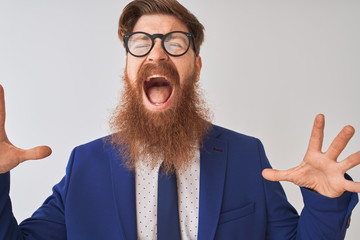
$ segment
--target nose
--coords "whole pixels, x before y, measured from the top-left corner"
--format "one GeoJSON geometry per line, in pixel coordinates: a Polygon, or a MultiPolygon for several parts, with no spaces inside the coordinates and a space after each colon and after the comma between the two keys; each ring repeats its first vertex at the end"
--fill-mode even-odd
{"type": "Polygon", "coordinates": [[[167,61],[169,58],[168,54],[166,53],[161,44],[161,39],[155,39],[155,43],[151,51],[150,52],[147,57],[148,61],[156,62],[161,61],[167,61]]]}

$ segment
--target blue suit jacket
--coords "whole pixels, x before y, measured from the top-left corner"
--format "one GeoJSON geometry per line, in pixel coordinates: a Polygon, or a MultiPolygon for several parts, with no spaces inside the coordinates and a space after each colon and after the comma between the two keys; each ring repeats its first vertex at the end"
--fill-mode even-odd
{"type": "MultiPolygon", "coordinates": [[[[260,140],[214,126],[204,141],[200,156],[200,193],[198,239],[204,240],[215,239],[274,239],[278,240],[289,239],[342,239],[345,233],[349,216],[357,201],[357,194],[346,192],[340,197],[332,199],[327,198],[302,188],[305,206],[300,217],[287,201],[283,190],[278,182],[270,182],[263,179],[261,175],[262,169],[270,167],[260,140]]],[[[11,205],[8,195],[9,189],[9,173],[0,175],[0,240],[24,239],[49,240],[56,239],[86,240],[137,239],[137,232],[134,173],[123,167],[121,158],[104,139],[99,139],[76,148],[72,152],[65,177],[53,189],[53,193],[33,215],[18,226],[12,214],[11,205]]]]}

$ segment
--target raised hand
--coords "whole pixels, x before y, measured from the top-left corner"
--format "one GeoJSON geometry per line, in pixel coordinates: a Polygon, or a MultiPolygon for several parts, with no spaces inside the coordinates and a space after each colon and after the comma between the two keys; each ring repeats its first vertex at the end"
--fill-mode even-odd
{"type": "Polygon", "coordinates": [[[26,150],[21,149],[14,146],[8,139],[5,130],[5,108],[4,91],[2,86],[0,84],[0,174],[5,173],[9,171],[21,163],[27,160],[32,160],[45,158],[51,154],[51,149],[46,146],[41,146],[26,150]]]}
{"type": "Polygon", "coordinates": [[[325,120],[323,114],[318,114],[315,119],[307,151],[302,163],[297,167],[286,170],[264,169],[262,174],[265,179],[272,181],[289,181],[299,186],[308,188],[322,195],[333,198],[342,195],[344,191],[356,192],[360,192],[360,183],[347,180],[344,177],[345,172],[354,167],[360,164],[360,151],[357,152],[351,155],[342,161],[338,162],[337,159],[340,154],[344,149],[355,132],[353,127],[349,126],[345,126],[335,138],[326,152],[321,152],[323,140],[325,120]]]}

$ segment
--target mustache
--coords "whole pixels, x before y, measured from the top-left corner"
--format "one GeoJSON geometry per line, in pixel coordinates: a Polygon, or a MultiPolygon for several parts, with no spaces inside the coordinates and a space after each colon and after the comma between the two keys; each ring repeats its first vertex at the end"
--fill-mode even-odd
{"type": "Polygon", "coordinates": [[[138,73],[137,82],[139,84],[142,86],[144,81],[146,81],[150,76],[155,75],[161,75],[165,77],[171,83],[177,85],[180,81],[180,77],[178,72],[175,66],[172,64],[168,62],[159,62],[157,63],[147,63],[141,66],[138,73]]]}

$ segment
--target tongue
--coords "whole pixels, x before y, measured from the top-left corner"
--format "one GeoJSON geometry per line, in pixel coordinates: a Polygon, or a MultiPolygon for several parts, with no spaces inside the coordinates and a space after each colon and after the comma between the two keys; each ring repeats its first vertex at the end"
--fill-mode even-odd
{"type": "Polygon", "coordinates": [[[156,104],[158,104],[165,103],[170,96],[171,92],[171,87],[169,86],[154,86],[150,88],[149,88],[147,92],[148,97],[151,103],[156,104]]]}

